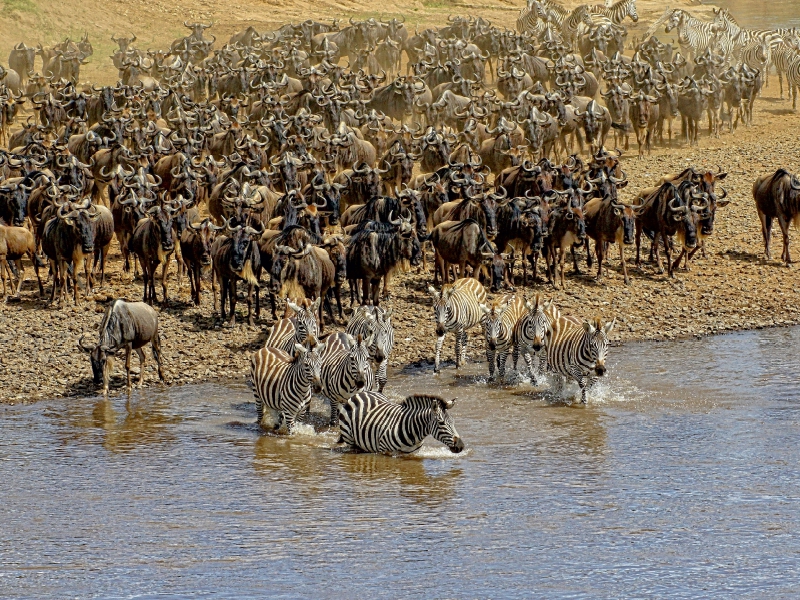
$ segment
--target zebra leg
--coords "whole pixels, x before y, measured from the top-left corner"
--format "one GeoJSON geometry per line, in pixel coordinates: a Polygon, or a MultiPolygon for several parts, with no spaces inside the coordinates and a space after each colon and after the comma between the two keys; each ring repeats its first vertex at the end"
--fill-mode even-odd
{"type": "Polygon", "coordinates": [[[256,424],[260,426],[263,420],[264,412],[264,404],[261,399],[257,397],[256,399],[257,411],[257,420],[256,424]]]}
{"type": "Polygon", "coordinates": [[[339,422],[339,411],[340,403],[336,400],[330,397],[330,411],[329,426],[334,427],[338,426],[339,422]]]}
{"type": "Polygon", "coordinates": [[[506,363],[508,355],[508,350],[502,350],[498,353],[497,362],[500,380],[504,380],[506,371],[506,363]]]}
{"type": "Polygon", "coordinates": [[[462,349],[462,340],[461,331],[457,330],[455,333],[455,354],[456,370],[461,366],[460,360],[462,349]]]}
{"type": "Polygon", "coordinates": [[[441,352],[444,340],[444,335],[437,337],[435,348],[435,357],[434,372],[436,373],[440,372],[440,360],[441,352]]]}
{"type": "Polygon", "coordinates": [[[524,357],[529,375],[530,380],[532,385],[538,385],[538,380],[537,375],[534,366],[533,360],[530,354],[526,352],[524,353],[524,357]]]}
{"type": "Polygon", "coordinates": [[[376,374],[376,381],[378,385],[378,391],[383,392],[385,386],[388,380],[387,374],[388,368],[388,360],[383,360],[378,367],[376,374]]]}
{"type": "Polygon", "coordinates": [[[462,337],[461,350],[461,357],[460,361],[462,367],[465,365],[467,357],[467,348],[468,334],[466,330],[462,330],[461,337],[462,337]]]}
{"type": "Polygon", "coordinates": [[[487,345],[486,351],[486,355],[489,367],[489,381],[495,381],[495,362],[496,354],[494,349],[490,349],[487,345]]]}

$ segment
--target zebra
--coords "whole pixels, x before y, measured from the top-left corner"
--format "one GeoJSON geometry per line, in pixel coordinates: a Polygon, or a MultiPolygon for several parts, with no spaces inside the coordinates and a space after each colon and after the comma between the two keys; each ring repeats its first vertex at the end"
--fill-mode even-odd
{"type": "Polygon", "coordinates": [[[798,87],[800,89],[800,54],[795,54],[790,61],[786,73],[787,88],[791,94],[793,106],[793,110],[797,110],[798,87]]]}
{"type": "Polygon", "coordinates": [[[464,448],[464,444],[456,429],[448,411],[454,407],[455,399],[449,401],[434,395],[412,395],[398,402],[392,401],[379,392],[359,392],[340,407],[340,437],[337,443],[343,443],[356,450],[378,453],[409,453],[418,450],[422,445],[424,438],[429,435],[444,444],[454,453],[460,453],[464,448]]]}
{"type": "Polygon", "coordinates": [[[675,29],[678,31],[678,40],[681,48],[688,60],[689,55],[697,56],[709,47],[716,36],[716,29],[712,23],[699,20],[695,18],[689,13],[681,9],[675,9],[670,15],[666,21],[665,32],[668,33],[675,29]]]}
{"type": "Polygon", "coordinates": [[[280,430],[284,423],[289,433],[293,431],[295,420],[309,409],[312,388],[315,394],[321,392],[320,373],[320,359],[316,348],[308,349],[303,345],[295,344],[292,354],[270,347],[257,350],[251,358],[251,376],[257,407],[257,424],[262,425],[265,408],[278,415],[276,430],[280,430]]]}
{"type": "Polygon", "coordinates": [[[380,307],[366,306],[360,306],[351,316],[346,328],[346,332],[354,336],[361,335],[367,339],[374,332],[373,340],[369,347],[370,358],[375,361],[377,368],[375,375],[378,386],[378,391],[383,392],[388,379],[387,375],[389,358],[394,346],[394,329],[391,321],[392,309],[386,310],[380,307]]]}
{"type": "Polygon", "coordinates": [[[479,323],[483,313],[479,305],[486,303],[486,292],[482,284],[474,278],[461,278],[451,285],[445,285],[439,294],[431,285],[428,290],[434,301],[434,315],[437,339],[435,349],[435,361],[434,372],[439,373],[441,351],[446,333],[453,332],[456,338],[455,343],[456,365],[457,369],[466,362],[467,331],[479,323]]]}
{"type": "Polygon", "coordinates": [[[539,25],[540,20],[544,22],[547,20],[547,14],[539,0],[528,0],[526,7],[522,9],[516,23],[517,32],[524,33],[528,32],[538,34],[543,25],[539,25]]]}
{"type": "Polygon", "coordinates": [[[495,381],[495,367],[497,366],[500,378],[504,378],[507,357],[512,344],[513,332],[516,324],[525,311],[525,303],[523,297],[519,295],[505,295],[498,301],[494,302],[491,306],[481,305],[484,315],[481,321],[486,341],[486,354],[489,365],[489,381],[495,381]]]}
{"type": "Polygon", "coordinates": [[[517,369],[519,357],[522,353],[525,360],[531,382],[534,386],[538,384],[538,374],[544,375],[546,368],[546,345],[552,329],[552,323],[558,312],[551,299],[542,303],[541,295],[536,294],[533,303],[525,299],[525,312],[516,323],[512,335],[514,369],[517,369]]]}
{"type": "Polygon", "coordinates": [[[606,371],[605,361],[609,345],[608,336],[614,328],[616,319],[604,325],[600,319],[579,322],[574,318],[560,316],[552,322],[552,333],[547,345],[547,367],[559,376],[557,388],[553,391],[558,395],[563,387],[565,378],[572,377],[579,385],[581,392],[581,403],[586,404],[588,391],[606,371]]]}
{"type": "Polygon", "coordinates": [[[607,18],[617,25],[621,24],[626,17],[630,17],[633,22],[637,23],[639,19],[636,7],[636,0],[620,0],[610,6],[602,5],[593,5],[588,8],[589,13],[601,15],[607,18]]]}
{"type": "MultiPolygon", "coordinates": [[[[780,99],[784,100],[783,76],[789,72],[792,62],[797,61],[800,55],[795,48],[784,42],[776,48],[772,55],[772,63],[775,67],[778,76],[780,88],[780,99]]],[[[787,89],[788,87],[788,74],[787,76],[787,89]]]]}
{"type": "Polygon", "coordinates": [[[578,5],[561,24],[562,39],[568,48],[572,49],[576,40],[579,26],[583,25],[590,29],[594,23],[590,14],[587,5],[578,5]]]}
{"type": "Polygon", "coordinates": [[[295,344],[300,344],[310,347],[316,344],[319,337],[319,331],[317,319],[320,297],[312,302],[308,301],[304,304],[298,305],[287,299],[286,304],[287,310],[284,318],[276,322],[271,328],[264,346],[281,349],[285,352],[291,352],[295,344]],[[288,317],[290,309],[294,312],[294,316],[288,317]]]}
{"type": "Polygon", "coordinates": [[[338,424],[340,404],[360,390],[370,391],[373,387],[374,379],[372,370],[369,364],[369,354],[368,347],[373,342],[372,338],[366,340],[360,335],[356,338],[346,333],[335,333],[327,337],[319,352],[321,365],[320,370],[320,376],[322,395],[330,401],[330,427],[338,424]]]}

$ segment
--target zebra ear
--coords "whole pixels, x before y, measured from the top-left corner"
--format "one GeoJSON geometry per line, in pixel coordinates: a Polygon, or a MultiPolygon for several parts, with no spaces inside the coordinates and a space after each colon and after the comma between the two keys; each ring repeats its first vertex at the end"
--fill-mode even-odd
{"type": "MultiPolygon", "coordinates": [[[[352,345],[356,345],[356,340],[352,335],[348,333],[347,336],[348,342],[352,345]]],[[[359,340],[361,338],[360,334],[359,336],[359,340]]]]}
{"type": "Polygon", "coordinates": [[[292,309],[295,313],[298,313],[301,309],[301,307],[293,302],[287,298],[286,300],[287,306],[292,309]]]}
{"type": "Polygon", "coordinates": [[[483,314],[489,314],[491,311],[491,309],[484,304],[482,302],[480,305],[481,310],[485,313],[483,314]]]}
{"type": "Polygon", "coordinates": [[[616,322],[616,318],[614,318],[611,322],[607,323],[603,328],[605,334],[608,335],[610,334],[614,327],[616,322]]]}
{"type": "Polygon", "coordinates": [[[428,289],[429,294],[433,297],[434,301],[439,299],[439,295],[433,286],[429,286],[428,289]]]}
{"type": "Polygon", "coordinates": [[[315,313],[317,312],[320,306],[322,299],[320,295],[312,304],[312,308],[315,313]]]}
{"type": "Polygon", "coordinates": [[[386,321],[390,318],[393,312],[393,308],[389,308],[389,309],[385,311],[383,316],[383,320],[386,321]]]}
{"type": "Polygon", "coordinates": [[[588,321],[584,321],[583,323],[583,327],[586,332],[591,334],[595,331],[595,327],[589,322],[588,321]]]}
{"type": "Polygon", "coordinates": [[[295,352],[295,358],[302,357],[307,351],[307,349],[302,345],[297,343],[296,342],[294,346],[295,352]]]}
{"type": "Polygon", "coordinates": [[[449,410],[453,408],[457,399],[457,398],[450,399],[452,400],[441,399],[441,402],[443,409],[449,410]]]}

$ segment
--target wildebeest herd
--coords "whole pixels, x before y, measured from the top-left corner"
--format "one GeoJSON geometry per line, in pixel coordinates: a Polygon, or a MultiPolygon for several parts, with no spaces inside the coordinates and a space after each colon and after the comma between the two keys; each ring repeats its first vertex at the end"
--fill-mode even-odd
{"type": "MultiPolygon", "coordinates": [[[[700,119],[707,116],[709,136],[752,124],[752,107],[772,66],[796,89],[800,36],[794,29],[766,32],[741,29],[725,10],[707,27],[698,27],[681,11],[668,11],[656,25],[679,30],[680,49],[648,36],[628,45],[624,19],[639,20],[634,0],[567,10],[550,0],[529,0],[513,32],[480,18],[450,17],[447,26],[409,33],[402,19],[297,23],[263,34],[250,27],[220,44],[203,23],[184,23],[191,32],[163,50],[139,50],[134,37],[113,39],[119,46],[112,59],[119,76],[116,85],[81,84],[80,67],[93,53],[88,36],[47,48],[17,44],[0,74],[0,179],[0,275],[19,299],[27,258],[36,272],[40,296],[45,294],[40,269],[49,269],[50,302],[79,301],[105,279],[106,258],[115,239],[128,271],[142,278],[144,304],[115,301],[107,310],[97,344],[80,343],[91,355],[95,381],[108,391],[109,357],[124,347],[130,385],[130,353],[151,341],[161,374],[156,313],[146,305],[169,301],[169,271],[187,275],[194,304],[201,306],[203,282],[210,278],[213,309],[228,326],[235,325],[238,288],[244,288],[249,325],[260,319],[261,297],[269,298],[273,325],[266,346],[252,357],[252,376],[261,418],[265,409],[275,410],[288,428],[307,411],[312,388],[331,400],[331,424],[342,418],[342,438],[364,449],[411,449],[423,439],[366,439],[357,429],[371,426],[371,411],[413,421],[453,449],[464,448],[447,414],[450,403],[432,397],[408,398],[403,410],[383,406],[389,354],[394,346],[390,312],[380,307],[395,272],[424,269],[432,249],[435,317],[437,371],[444,334],[455,333],[457,365],[466,357],[466,330],[481,323],[491,372],[504,376],[507,353],[524,357],[532,382],[546,370],[578,381],[583,402],[596,376],[602,376],[612,324],[561,316],[551,302],[513,292],[514,285],[543,284],[565,287],[569,257],[578,271],[581,250],[602,278],[612,244],[617,244],[625,284],[630,283],[623,247],[634,244],[639,265],[643,233],[662,274],[661,248],[670,278],[699,251],[712,233],[717,209],[727,204],[723,171],[692,168],[663,177],[625,203],[618,192],[629,183],[620,159],[633,131],[641,158],[656,144],[698,143],[700,119]],[[351,313],[347,331],[323,337],[324,325],[344,319],[342,296],[348,290],[351,313]],[[490,303],[484,287],[512,292],[490,303]],[[680,115],[681,135],[673,134],[673,120],[680,115]]],[[[789,261],[787,224],[799,214],[800,179],[782,169],[754,186],[768,254],[772,219],[777,218],[784,233],[784,261],[789,261]]]]}

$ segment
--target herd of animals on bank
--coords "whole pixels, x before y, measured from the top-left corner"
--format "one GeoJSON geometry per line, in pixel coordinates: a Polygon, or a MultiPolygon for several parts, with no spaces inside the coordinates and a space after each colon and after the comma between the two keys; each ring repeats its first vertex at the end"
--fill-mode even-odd
{"type": "MultiPolygon", "coordinates": [[[[265,410],[276,411],[288,430],[307,412],[312,389],[331,402],[331,424],[341,423],[342,440],[367,451],[411,451],[430,433],[456,452],[464,447],[447,412],[452,404],[436,397],[412,396],[399,405],[382,396],[393,339],[391,313],[380,307],[396,271],[427,266],[426,247],[433,250],[433,298],[436,329],[436,370],[446,332],[455,334],[457,366],[466,359],[467,329],[483,326],[490,376],[504,376],[509,351],[515,367],[521,354],[533,383],[547,371],[579,383],[582,403],[597,376],[603,376],[611,324],[562,316],[553,304],[512,291],[517,259],[522,267],[521,281],[566,286],[565,269],[570,254],[576,271],[582,249],[591,268],[593,239],[599,280],[616,243],[625,283],[629,283],[624,246],[636,244],[636,265],[640,264],[642,234],[651,240],[650,256],[662,274],[661,248],[669,277],[706,247],[718,208],[725,206],[724,171],[693,168],[663,177],[625,203],[617,195],[628,182],[619,159],[635,133],[640,158],[655,144],[697,144],[704,116],[712,137],[752,124],[753,106],[772,67],[796,97],[800,74],[800,31],[741,29],[725,9],[705,23],[680,10],[668,10],[627,56],[625,18],[638,21],[635,0],[568,10],[549,0],[529,0],[512,32],[480,18],[450,17],[446,26],[410,33],[401,19],[322,23],[310,20],[263,34],[250,27],[220,45],[204,23],[187,23],[190,33],[163,50],[139,50],[135,38],[112,38],[119,46],[112,59],[120,77],[115,85],[79,84],[80,67],[93,53],[88,36],[51,47],[16,45],[0,77],[0,276],[19,300],[26,261],[30,260],[44,297],[40,268],[49,266],[50,302],[63,304],[70,289],[75,304],[104,282],[106,257],[115,237],[127,272],[141,273],[144,303],[113,302],[105,312],[97,343],[79,342],[90,355],[95,382],[108,391],[112,357],[124,347],[129,388],[131,351],[137,350],[144,371],[144,345],[151,343],[161,378],[156,279],[160,266],[161,300],[168,304],[170,268],[188,277],[193,302],[201,307],[202,283],[210,277],[214,312],[230,327],[235,324],[238,287],[244,286],[250,326],[259,318],[262,287],[270,300],[273,324],[266,346],[253,355],[251,373],[260,422],[265,410]],[[341,294],[349,287],[351,314],[346,331],[322,337],[325,323],[344,319],[341,294]],[[660,25],[678,34],[677,48],[652,36],[660,25]],[[490,303],[484,287],[512,292],[490,303]],[[682,133],[673,135],[673,120],[679,116],[682,133]]],[[[800,180],[785,169],[758,179],[753,189],[768,257],[772,222],[777,217],[783,233],[782,261],[789,262],[788,224],[800,214],[800,180]]]]}

